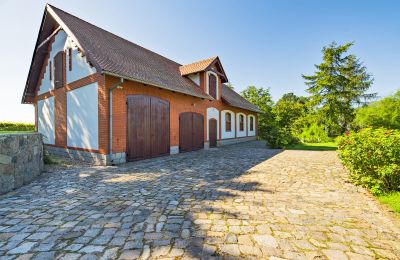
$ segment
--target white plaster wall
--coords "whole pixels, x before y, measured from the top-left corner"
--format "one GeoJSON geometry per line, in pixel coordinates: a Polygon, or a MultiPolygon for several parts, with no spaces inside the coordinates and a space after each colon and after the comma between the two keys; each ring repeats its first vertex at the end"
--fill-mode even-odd
{"type": "Polygon", "coordinates": [[[54,42],[52,44],[50,53],[47,61],[45,62],[47,63],[43,79],[41,80],[41,84],[39,87],[38,93],[39,95],[47,92],[54,88],[54,68],[54,64],[52,65],[53,71],[53,79],[51,82],[50,79],[50,72],[49,61],[53,61],[51,62],[54,63],[54,57],[57,53],[64,50],[65,45],[67,37],[67,34],[62,30],[61,30],[56,34],[54,42]]]}
{"type": "Polygon", "coordinates": [[[211,119],[213,118],[217,120],[217,139],[220,139],[219,134],[220,131],[219,130],[220,121],[219,120],[219,110],[215,109],[217,108],[209,107],[211,108],[207,108],[207,122],[206,120],[207,128],[207,141],[209,141],[209,119],[211,119]]]}
{"type": "Polygon", "coordinates": [[[54,108],[54,97],[49,97],[49,98],[37,101],[38,125],[38,132],[42,134],[44,136],[43,141],[46,144],[55,144],[55,131],[54,108]]]}
{"type": "Polygon", "coordinates": [[[231,138],[235,138],[235,113],[229,110],[223,110],[221,113],[221,138],[224,139],[231,138]],[[231,115],[231,131],[229,132],[226,131],[225,119],[227,113],[230,113],[231,115]]]}
{"type": "Polygon", "coordinates": [[[67,92],[67,146],[74,147],[98,150],[99,147],[98,142],[98,87],[97,83],[93,83],[86,86],[67,92]]]}
{"type": "Polygon", "coordinates": [[[80,53],[77,48],[69,37],[66,43],[66,50],[70,48],[72,48],[72,69],[70,72],[69,67],[69,51],[66,51],[66,78],[67,84],[68,84],[75,81],[95,73],[96,71],[94,67],[91,67],[87,61],[86,57],[81,55],[81,51],[80,53]]]}
{"type": "Polygon", "coordinates": [[[248,129],[248,136],[255,136],[255,131],[256,127],[255,120],[255,116],[251,115],[249,115],[247,120],[248,124],[247,122],[248,127],[247,125],[248,129]],[[251,116],[253,119],[253,131],[250,131],[250,120],[251,116]]]}
{"type": "Polygon", "coordinates": [[[237,113],[236,116],[236,123],[237,137],[245,137],[247,132],[246,131],[247,124],[245,123],[247,122],[246,119],[246,115],[242,113],[237,113]],[[244,117],[244,127],[243,131],[240,131],[240,126],[239,115],[243,115],[244,117]]]}
{"type": "Polygon", "coordinates": [[[190,74],[188,77],[198,85],[200,86],[200,78],[199,73],[195,73],[197,74],[190,74]]]}

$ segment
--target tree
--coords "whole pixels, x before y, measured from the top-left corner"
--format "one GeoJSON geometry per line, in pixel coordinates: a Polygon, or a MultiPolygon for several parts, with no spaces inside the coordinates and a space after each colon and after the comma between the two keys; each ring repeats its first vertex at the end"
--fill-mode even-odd
{"type": "Polygon", "coordinates": [[[242,96],[250,102],[258,107],[264,113],[260,113],[258,117],[258,132],[260,137],[264,139],[268,136],[268,132],[274,119],[272,115],[272,109],[273,103],[270,92],[269,88],[265,89],[261,87],[262,88],[257,88],[254,86],[249,86],[242,92],[242,96]]]}
{"type": "Polygon", "coordinates": [[[400,129],[400,88],[395,94],[384,98],[378,101],[373,102],[366,106],[361,107],[356,110],[355,125],[360,128],[371,127],[383,127],[391,129],[400,129]]]}
{"type": "Polygon", "coordinates": [[[307,91],[311,94],[309,105],[316,110],[319,117],[323,123],[330,136],[333,136],[341,134],[348,130],[355,116],[355,106],[366,103],[377,95],[367,93],[373,82],[373,78],[367,71],[365,66],[352,54],[345,55],[354,43],[347,43],[343,45],[338,45],[335,42],[322,49],[323,57],[323,62],[315,66],[317,71],[311,76],[301,75],[305,80],[308,87],[307,91]]]}
{"type": "Polygon", "coordinates": [[[308,100],[306,97],[299,97],[292,93],[286,93],[278,101],[273,108],[272,111],[275,116],[275,119],[280,126],[281,127],[285,127],[292,128],[295,121],[299,118],[304,116],[307,111],[307,106],[306,104],[308,100]]]}

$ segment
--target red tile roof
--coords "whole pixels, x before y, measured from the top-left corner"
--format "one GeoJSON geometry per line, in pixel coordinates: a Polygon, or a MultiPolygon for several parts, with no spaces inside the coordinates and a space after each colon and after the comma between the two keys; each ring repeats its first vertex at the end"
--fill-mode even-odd
{"type": "MultiPolygon", "coordinates": [[[[87,22],[53,6],[47,5],[35,49],[39,46],[37,45],[50,34],[53,23],[59,24],[76,43],[87,57],[89,62],[100,72],[136,81],[185,94],[202,98],[211,99],[213,98],[203,91],[191,80],[183,76],[206,69],[218,57],[214,57],[201,61],[186,65],[182,65],[109,32],[87,22]]],[[[46,45],[39,49],[34,54],[23,98],[23,103],[28,103],[30,98],[34,95],[35,88],[39,77],[40,66],[44,61],[46,45]]],[[[224,87],[222,91],[222,98],[231,105],[250,110],[256,111],[257,108],[231,89],[224,87]]]]}
{"type": "Polygon", "coordinates": [[[183,65],[179,67],[181,75],[183,76],[198,72],[203,71],[209,67],[217,58],[218,57],[212,57],[210,58],[192,63],[191,64],[183,65]]]}

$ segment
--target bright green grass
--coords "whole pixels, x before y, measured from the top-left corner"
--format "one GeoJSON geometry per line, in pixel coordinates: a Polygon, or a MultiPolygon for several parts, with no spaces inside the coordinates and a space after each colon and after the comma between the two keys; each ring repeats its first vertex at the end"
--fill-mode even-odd
{"type": "Polygon", "coordinates": [[[319,151],[332,151],[337,150],[337,144],[333,142],[330,142],[326,143],[303,143],[291,145],[287,146],[286,149],[291,150],[300,150],[319,151]]]}
{"type": "Polygon", "coordinates": [[[387,195],[383,195],[378,197],[378,200],[389,207],[395,212],[399,214],[400,214],[400,192],[396,192],[387,195]]]}
{"type": "Polygon", "coordinates": [[[32,133],[35,131],[1,131],[0,129],[0,135],[3,134],[17,134],[28,133],[32,133]]]}

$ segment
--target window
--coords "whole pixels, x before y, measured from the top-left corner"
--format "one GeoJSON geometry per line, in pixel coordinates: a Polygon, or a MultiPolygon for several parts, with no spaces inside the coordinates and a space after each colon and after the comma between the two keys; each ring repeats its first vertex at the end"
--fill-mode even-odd
{"type": "Polygon", "coordinates": [[[64,82],[63,78],[64,72],[64,64],[63,60],[64,60],[63,56],[64,52],[62,51],[61,51],[57,53],[54,58],[54,84],[55,88],[59,88],[63,87],[63,82],[64,82]]]}
{"type": "Polygon", "coordinates": [[[49,65],[49,79],[51,82],[52,78],[52,63],[50,60],[49,65]]]}
{"type": "Polygon", "coordinates": [[[243,115],[239,115],[239,129],[240,131],[244,131],[244,116],[243,115]]]}
{"type": "Polygon", "coordinates": [[[231,132],[231,113],[227,112],[225,114],[225,131],[227,132],[231,132]]]}
{"type": "Polygon", "coordinates": [[[253,123],[254,125],[254,120],[253,116],[250,116],[250,131],[254,131],[254,126],[253,123]]]}
{"type": "Polygon", "coordinates": [[[68,51],[68,56],[69,58],[68,63],[69,71],[72,71],[72,48],[69,48],[68,51]]]}
{"type": "Polygon", "coordinates": [[[214,98],[215,99],[217,99],[217,78],[214,74],[210,73],[208,75],[208,94],[214,98]]]}

